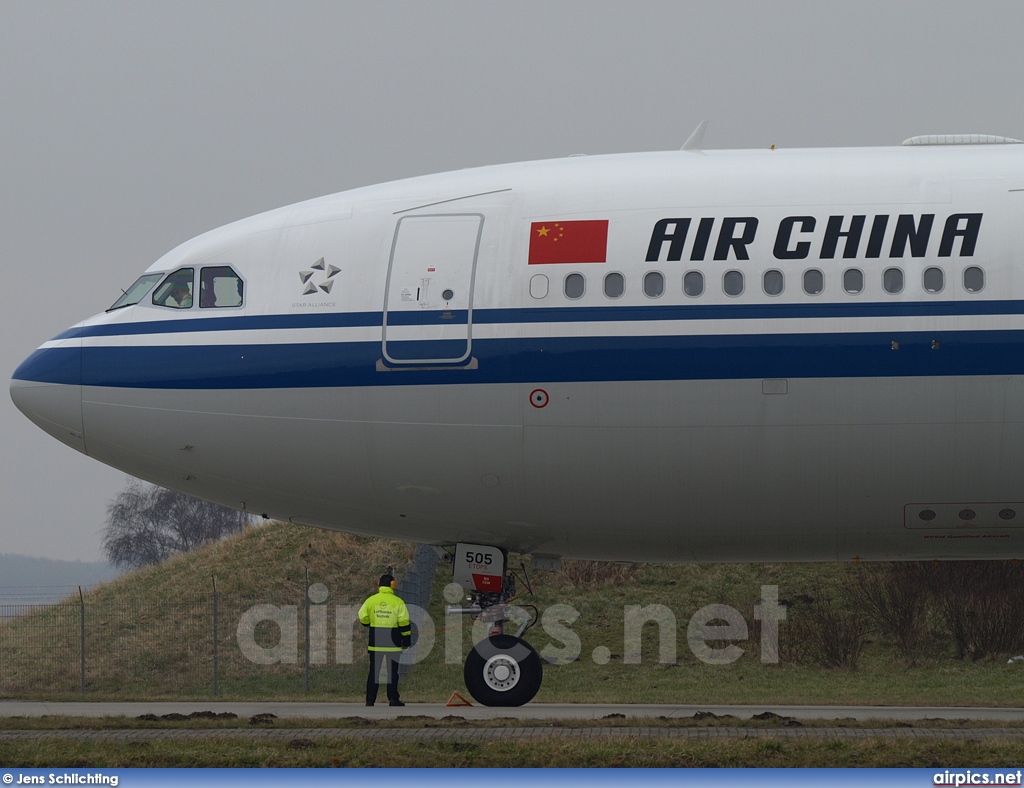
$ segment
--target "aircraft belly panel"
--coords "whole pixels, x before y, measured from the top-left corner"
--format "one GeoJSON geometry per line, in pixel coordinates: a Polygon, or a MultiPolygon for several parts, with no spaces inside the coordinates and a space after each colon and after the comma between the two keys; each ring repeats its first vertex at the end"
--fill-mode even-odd
{"type": "Polygon", "coordinates": [[[157,483],[275,517],[356,532],[435,543],[469,541],[527,552],[609,560],[704,561],[917,558],[939,551],[944,557],[994,557],[1018,554],[1024,530],[985,526],[988,509],[956,539],[923,521],[904,526],[908,505],[1022,501],[1019,469],[1024,465],[1024,422],[1017,378],[975,378],[968,384],[953,378],[911,378],[896,380],[792,379],[783,387],[758,380],[419,386],[201,391],[84,387],[83,414],[90,455],[157,483]]]}
{"type": "Polygon", "coordinates": [[[86,388],[83,397],[84,420],[97,439],[90,447],[90,455],[153,482],[195,495],[200,488],[218,491],[211,498],[236,508],[245,500],[247,510],[282,517],[300,501],[329,507],[342,500],[348,505],[376,511],[367,455],[366,427],[361,420],[360,402],[368,399],[366,391],[330,389],[232,391],[86,388]]]}

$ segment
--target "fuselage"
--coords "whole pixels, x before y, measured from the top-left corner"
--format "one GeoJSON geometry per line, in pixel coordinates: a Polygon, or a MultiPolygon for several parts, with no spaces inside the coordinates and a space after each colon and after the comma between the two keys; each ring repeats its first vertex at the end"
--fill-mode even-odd
{"type": "Polygon", "coordinates": [[[246,219],[190,240],[156,262],[125,304],[84,321],[42,346],[13,375],[12,398],[42,428],[89,456],[151,482],[254,513],[326,528],[439,544],[474,542],[540,556],[659,561],[811,560],[1018,557],[1024,550],[1024,144],[849,149],[681,152],[571,158],[459,171],[343,192],[246,219]]]}

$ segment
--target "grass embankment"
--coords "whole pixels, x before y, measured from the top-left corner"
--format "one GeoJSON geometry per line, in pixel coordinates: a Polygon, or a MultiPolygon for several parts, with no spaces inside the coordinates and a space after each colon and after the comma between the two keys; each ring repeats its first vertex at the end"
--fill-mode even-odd
{"type": "MultiPolygon", "coordinates": [[[[1021,706],[1020,684],[1024,662],[1006,664],[1009,653],[976,662],[957,659],[952,639],[930,620],[920,655],[911,663],[882,635],[872,632],[855,668],[823,668],[806,659],[799,611],[834,597],[866,568],[850,564],[567,566],[563,571],[533,573],[536,597],[522,592],[518,601],[554,615],[561,604],[580,614],[573,622],[563,615],[562,631],[538,624],[524,635],[539,651],[555,654],[564,664],[547,665],[538,702],[645,702],[688,703],[1021,706]],[[735,642],[743,656],[728,665],[705,664],[692,654],[687,638],[688,623],[698,610],[710,604],[726,604],[739,612],[750,632],[735,642]],[[753,613],[765,586],[777,586],[779,599],[793,601],[788,619],[780,623],[779,663],[762,663],[760,628],[753,613]],[[661,625],[646,624],[640,644],[626,644],[626,607],[661,605],[661,625]]],[[[221,699],[360,701],[365,680],[364,634],[358,625],[349,639],[345,625],[336,633],[336,614],[368,596],[384,566],[406,564],[411,546],[274,523],[249,529],[236,537],[102,586],[86,596],[86,694],[79,694],[78,602],[65,605],[66,618],[58,625],[44,611],[0,624],[0,696],[56,699],[213,699],[212,577],[216,575],[220,592],[218,653],[221,699]],[[240,617],[255,604],[274,604],[297,621],[295,647],[283,650],[288,661],[256,665],[242,654],[237,637],[240,617]],[[304,591],[307,566],[311,583],[324,583],[330,595],[323,605],[324,627],[314,632],[309,694],[304,691],[304,591]]],[[[453,690],[464,691],[461,661],[473,640],[468,619],[444,616],[443,588],[451,579],[450,568],[440,566],[429,611],[433,625],[423,635],[434,646],[401,682],[404,700],[443,703],[453,690]]],[[[256,642],[268,650],[280,642],[278,626],[266,622],[255,629],[256,642]]]]}
{"type": "MultiPolygon", "coordinates": [[[[85,594],[86,698],[145,699],[163,697],[212,697],[213,684],[213,581],[216,576],[218,593],[218,662],[224,697],[264,697],[303,692],[303,606],[307,569],[310,582],[328,585],[333,603],[344,604],[364,598],[385,566],[406,564],[411,558],[412,545],[372,539],[271,522],[152,567],[130,572],[85,594]],[[297,607],[297,645],[290,662],[258,666],[243,656],[237,642],[238,623],[244,611],[259,603],[297,607]]],[[[0,697],[80,699],[80,600],[75,598],[0,624],[0,697]]],[[[257,628],[257,641],[271,646],[279,637],[277,629],[270,624],[257,628]]],[[[312,687],[323,694],[325,687],[314,682],[312,687]]]]}

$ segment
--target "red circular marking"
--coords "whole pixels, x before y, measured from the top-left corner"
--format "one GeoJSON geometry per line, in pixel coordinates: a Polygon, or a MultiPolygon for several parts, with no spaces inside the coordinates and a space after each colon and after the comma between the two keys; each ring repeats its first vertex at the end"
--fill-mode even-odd
{"type": "Polygon", "coordinates": [[[544,389],[535,389],[530,394],[530,404],[537,409],[546,407],[549,401],[549,395],[544,389]]]}

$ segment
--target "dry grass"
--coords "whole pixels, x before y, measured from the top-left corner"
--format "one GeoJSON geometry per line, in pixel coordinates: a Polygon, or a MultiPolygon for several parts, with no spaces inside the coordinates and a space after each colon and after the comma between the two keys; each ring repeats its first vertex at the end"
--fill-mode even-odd
{"type": "Polygon", "coordinates": [[[125,743],[81,743],[52,738],[36,742],[0,743],[0,765],[28,768],[78,767],[107,768],[165,767],[318,767],[322,768],[399,767],[472,767],[575,768],[598,767],[718,767],[741,768],[793,767],[913,767],[946,768],[981,762],[988,769],[1016,769],[1024,757],[1024,739],[987,739],[975,741],[924,740],[829,740],[725,739],[709,741],[684,741],[664,739],[589,737],[585,739],[552,736],[545,739],[482,741],[451,740],[403,742],[402,746],[373,747],[360,740],[307,739],[300,746],[293,742],[267,742],[233,738],[125,743]]]}
{"type": "MultiPolygon", "coordinates": [[[[197,690],[213,688],[213,580],[216,576],[220,598],[218,641],[221,677],[226,681],[248,682],[253,666],[241,654],[235,642],[235,629],[241,612],[255,604],[302,605],[308,567],[310,583],[325,583],[337,604],[357,604],[376,589],[376,579],[388,564],[400,566],[411,560],[411,547],[407,544],[276,523],[254,527],[192,553],[175,556],[165,563],[131,572],[86,594],[86,690],[120,695],[141,692],[160,694],[186,688],[197,690]]],[[[80,600],[74,598],[0,624],[0,695],[73,692],[80,687],[80,600]]],[[[295,665],[262,666],[250,683],[267,687],[283,677],[294,683],[295,665]]]]}
{"type": "MultiPolygon", "coordinates": [[[[1019,706],[1019,683],[1024,663],[1005,664],[1016,652],[974,662],[957,659],[957,647],[949,633],[929,631],[912,665],[882,632],[868,636],[855,668],[820,668],[807,653],[799,618],[827,591],[838,603],[849,604],[841,589],[849,587],[865,567],[833,564],[637,565],[568,563],[564,571],[532,573],[536,597],[523,593],[518,602],[550,611],[554,604],[570,605],[580,616],[568,629],[579,639],[580,651],[546,667],[538,702],[584,702],[1019,706]],[[700,608],[712,604],[730,604],[749,624],[748,637],[736,641],[743,655],[731,665],[708,665],[695,658],[687,638],[688,621],[700,608]],[[781,663],[761,662],[761,630],[753,612],[765,586],[775,586],[790,615],[779,627],[781,663]],[[639,665],[626,662],[624,611],[627,606],[666,607],[674,627],[662,630],[653,621],[642,628],[639,665]],[[671,662],[658,661],[661,643],[671,646],[671,662]]],[[[99,587],[87,597],[87,699],[213,699],[212,576],[218,576],[220,593],[218,657],[221,699],[357,701],[362,697],[365,679],[362,631],[355,626],[351,663],[338,664],[333,612],[339,606],[357,606],[373,589],[383,567],[407,563],[412,546],[272,523],[99,587]],[[240,613],[257,602],[290,607],[299,622],[296,662],[257,666],[243,657],[236,638],[240,613]],[[307,565],[311,582],[323,582],[329,589],[326,664],[311,666],[309,692],[304,691],[303,594],[307,565]]],[[[71,603],[0,624],[0,696],[79,700],[78,605],[71,603]],[[62,611],[65,618],[60,626],[45,619],[62,611]]],[[[451,579],[451,568],[441,565],[431,606],[436,646],[401,682],[405,700],[443,703],[454,690],[464,691],[461,660],[445,661],[447,640],[464,656],[472,644],[467,617],[445,618],[442,589],[451,579]]],[[[566,649],[557,632],[537,625],[525,637],[540,652],[566,649]]],[[[272,647],[278,632],[273,625],[259,625],[256,633],[259,644],[272,647]]]]}
{"type": "Polygon", "coordinates": [[[635,581],[640,565],[634,564],[599,561],[565,560],[562,565],[561,574],[575,589],[592,590],[605,587],[626,585],[635,581]]]}

